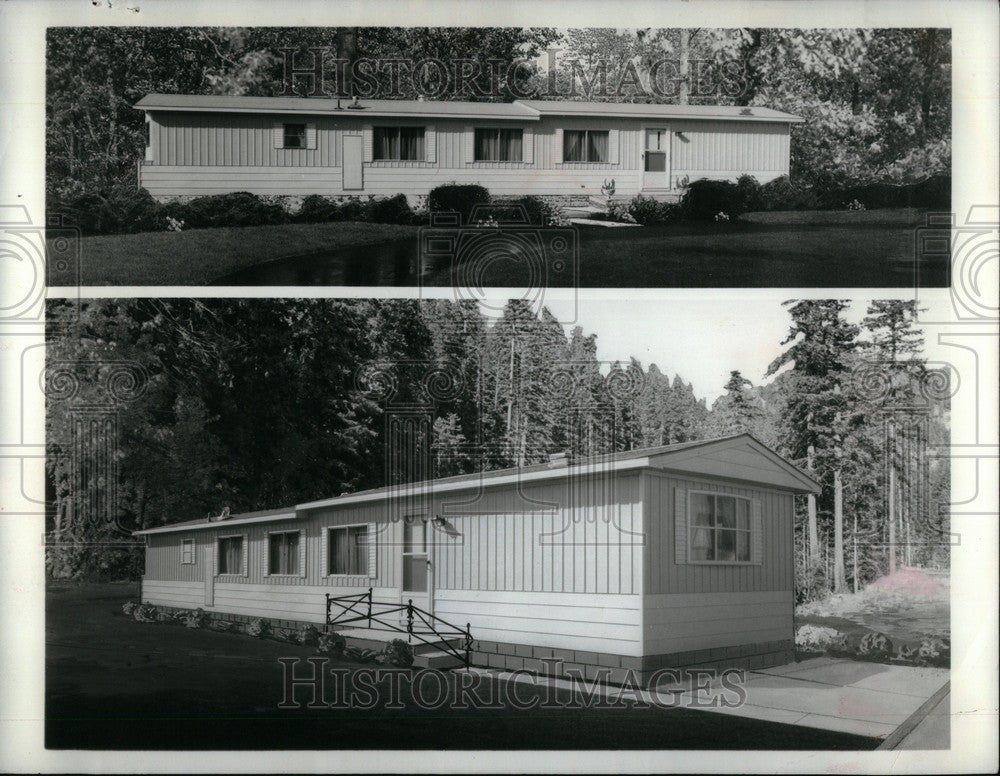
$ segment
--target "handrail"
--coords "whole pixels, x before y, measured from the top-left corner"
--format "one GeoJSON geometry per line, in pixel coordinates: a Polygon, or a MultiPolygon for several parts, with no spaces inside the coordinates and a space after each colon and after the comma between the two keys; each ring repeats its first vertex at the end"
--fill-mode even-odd
{"type": "Polygon", "coordinates": [[[430,646],[437,646],[469,667],[473,640],[471,634],[471,627],[468,622],[464,630],[430,612],[414,605],[412,599],[398,605],[373,601],[373,588],[369,587],[367,592],[340,596],[326,595],[325,629],[329,633],[330,626],[336,624],[342,625],[364,621],[369,629],[374,622],[386,629],[401,633],[406,633],[410,642],[415,637],[421,642],[430,646]],[[406,611],[406,626],[405,630],[397,624],[384,621],[381,617],[406,611]],[[427,630],[413,630],[415,617],[427,630]],[[463,642],[460,648],[454,647],[450,642],[459,637],[463,642]],[[331,606],[337,606],[341,611],[331,619],[331,606]],[[357,607],[361,604],[368,605],[363,614],[357,607]],[[429,641],[424,636],[434,635],[437,641],[429,641]],[[447,628],[436,627],[434,621],[441,623],[447,628]],[[381,611],[373,612],[373,607],[382,607],[381,611]],[[352,617],[343,616],[354,612],[352,617]]]}

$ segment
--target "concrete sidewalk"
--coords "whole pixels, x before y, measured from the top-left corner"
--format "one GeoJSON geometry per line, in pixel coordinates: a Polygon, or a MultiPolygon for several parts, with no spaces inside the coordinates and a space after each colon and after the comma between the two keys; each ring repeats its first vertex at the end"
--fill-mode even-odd
{"type": "MultiPolygon", "coordinates": [[[[747,698],[745,704],[732,708],[720,707],[705,710],[719,713],[749,717],[884,739],[905,723],[949,681],[948,669],[888,665],[825,657],[821,657],[777,667],[747,673],[747,698]]],[[[685,697],[693,699],[692,693],[685,693],[685,697]]]]}
{"type": "MultiPolygon", "coordinates": [[[[948,669],[887,665],[836,658],[820,657],[778,667],[746,672],[746,702],[730,706],[735,700],[732,681],[726,688],[718,679],[706,690],[691,692],[689,683],[671,686],[662,685],[657,688],[659,698],[672,698],[669,704],[677,707],[851,734],[882,740],[899,731],[890,742],[894,748],[903,739],[923,748],[937,748],[931,744],[942,741],[942,718],[939,712],[944,709],[943,726],[947,729],[947,702],[939,699],[950,678],[948,669]],[[935,720],[923,721],[933,713],[939,714],[935,720]]],[[[530,676],[498,670],[473,668],[468,671],[544,686],[551,685],[570,691],[580,688],[569,680],[530,676]]],[[[599,688],[601,694],[614,698],[623,694],[620,688],[610,684],[599,688]]],[[[641,691],[641,700],[652,703],[650,691],[641,691]]]]}

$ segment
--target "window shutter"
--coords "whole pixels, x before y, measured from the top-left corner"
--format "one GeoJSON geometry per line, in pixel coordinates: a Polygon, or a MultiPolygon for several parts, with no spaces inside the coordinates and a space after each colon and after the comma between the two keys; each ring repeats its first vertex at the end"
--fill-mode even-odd
{"type": "Polygon", "coordinates": [[[148,112],[145,118],[147,137],[150,139],[145,148],[144,157],[145,161],[153,161],[153,148],[154,138],[152,122],[148,112]]]}
{"type": "Polygon", "coordinates": [[[688,560],[688,536],[687,491],[683,488],[675,488],[674,520],[675,534],[675,562],[679,564],[686,564],[688,560]]]}
{"type": "Polygon", "coordinates": [[[272,130],[272,144],[274,149],[281,149],[284,145],[284,125],[280,122],[274,122],[272,130]]]}
{"type": "Polygon", "coordinates": [[[317,128],[314,123],[306,124],[306,145],[307,149],[314,150],[317,148],[317,128]]]}
{"type": "Polygon", "coordinates": [[[534,134],[532,128],[526,128],[523,130],[522,141],[522,162],[529,164],[534,164],[534,134]]]}
{"type": "Polygon", "coordinates": [[[362,127],[363,147],[363,159],[365,162],[369,162],[373,161],[373,147],[374,143],[373,138],[373,127],[370,125],[365,125],[362,127]]]}
{"type": "Polygon", "coordinates": [[[299,549],[299,576],[303,578],[307,576],[306,566],[307,552],[307,532],[303,529],[298,533],[299,549]]]}
{"type": "Polygon", "coordinates": [[[427,126],[425,129],[425,161],[431,163],[436,163],[437,159],[437,151],[436,130],[434,126],[427,126]]]}
{"type": "Polygon", "coordinates": [[[620,132],[616,129],[609,130],[609,163],[618,165],[620,157],[620,152],[619,148],[620,144],[620,132]]]}
{"type": "Polygon", "coordinates": [[[377,550],[376,531],[377,525],[374,523],[367,523],[367,530],[368,569],[368,577],[371,579],[377,577],[377,570],[376,566],[377,560],[377,550]]]}
{"type": "Polygon", "coordinates": [[[248,565],[249,551],[249,538],[247,534],[242,534],[242,563],[241,576],[248,576],[249,569],[248,565]]]}
{"type": "Polygon", "coordinates": [[[321,529],[321,537],[320,576],[326,579],[329,575],[329,540],[330,528],[324,525],[321,529]]]}
{"type": "Polygon", "coordinates": [[[468,164],[475,162],[475,150],[474,145],[475,135],[473,126],[465,126],[463,136],[463,158],[465,163],[468,164]]]}
{"type": "Polygon", "coordinates": [[[760,499],[753,499],[751,507],[751,559],[753,564],[757,565],[761,565],[763,560],[763,536],[762,513],[762,503],[760,499]]]}
{"type": "Polygon", "coordinates": [[[219,538],[215,538],[215,548],[213,554],[213,576],[219,576],[220,561],[221,543],[219,538]]]}
{"type": "Polygon", "coordinates": [[[553,161],[556,165],[564,162],[564,142],[563,129],[558,127],[555,131],[555,137],[553,153],[554,157],[553,161]]]}

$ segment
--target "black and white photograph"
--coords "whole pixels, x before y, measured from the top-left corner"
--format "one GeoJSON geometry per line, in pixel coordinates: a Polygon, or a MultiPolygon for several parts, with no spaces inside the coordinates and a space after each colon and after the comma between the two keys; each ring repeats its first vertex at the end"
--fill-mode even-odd
{"type": "Polygon", "coordinates": [[[574,28],[55,28],[46,34],[46,190],[48,206],[81,232],[78,262],[49,273],[51,286],[448,286],[475,265],[477,284],[523,288],[540,275],[549,287],[939,287],[949,285],[947,250],[939,248],[951,207],[951,35],[948,29],[574,28]]]}
{"type": "Polygon", "coordinates": [[[982,773],[1000,768],[1000,399],[1000,8],[988,1],[660,0],[542,2],[201,0],[6,0],[0,13],[0,633],[0,771],[15,773],[355,772],[360,773],[982,773]]]}

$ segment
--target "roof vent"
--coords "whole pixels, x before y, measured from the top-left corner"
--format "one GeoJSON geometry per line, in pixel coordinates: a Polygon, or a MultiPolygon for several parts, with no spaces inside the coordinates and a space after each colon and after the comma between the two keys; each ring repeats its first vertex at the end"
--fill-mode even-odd
{"type": "Polygon", "coordinates": [[[754,115],[750,107],[745,107],[740,111],[740,115],[743,116],[752,116],[754,115]]]}
{"type": "Polygon", "coordinates": [[[566,452],[561,452],[557,453],[553,453],[549,455],[548,468],[557,468],[566,467],[568,464],[568,457],[566,452]]]}
{"type": "Polygon", "coordinates": [[[209,516],[209,521],[213,522],[225,520],[229,518],[231,514],[230,506],[225,506],[222,510],[219,515],[215,516],[209,516]]]}
{"type": "Polygon", "coordinates": [[[351,103],[347,106],[349,110],[350,109],[359,110],[364,108],[360,105],[357,96],[353,96],[351,103]]]}

